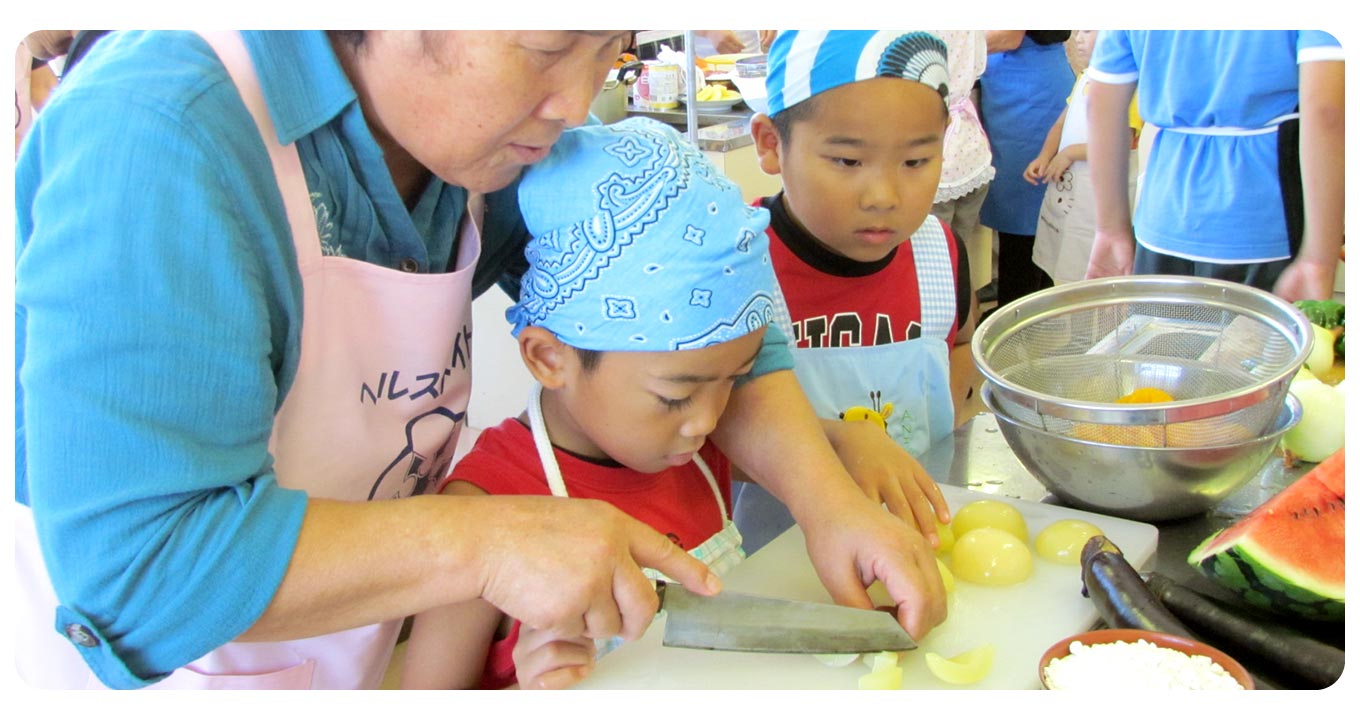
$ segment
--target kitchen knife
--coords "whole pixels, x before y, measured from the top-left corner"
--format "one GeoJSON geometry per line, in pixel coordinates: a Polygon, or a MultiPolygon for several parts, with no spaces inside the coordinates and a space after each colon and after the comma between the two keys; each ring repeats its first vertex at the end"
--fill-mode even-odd
{"type": "Polygon", "coordinates": [[[844,654],[910,650],[918,646],[890,613],[880,610],[864,610],[823,603],[804,602],[748,595],[724,591],[715,596],[693,594],[680,585],[657,581],[657,591],[666,615],[662,646],[732,651],[779,653],[844,654]]]}

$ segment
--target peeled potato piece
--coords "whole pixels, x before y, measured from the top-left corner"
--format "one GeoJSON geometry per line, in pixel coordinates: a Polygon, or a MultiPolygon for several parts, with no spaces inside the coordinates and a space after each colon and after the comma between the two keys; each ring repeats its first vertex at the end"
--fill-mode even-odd
{"type": "Polygon", "coordinates": [[[935,549],[935,553],[938,555],[948,554],[952,549],[956,541],[956,537],[953,529],[950,524],[943,524],[936,521],[936,530],[939,541],[939,545],[935,549]]]}
{"type": "Polygon", "coordinates": [[[989,643],[967,651],[951,658],[945,658],[937,653],[929,652],[925,655],[926,664],[931,673],[944,682],[957,685],[968,685],[977,683],[989,674],[992,667],[995,654],[995,646],[989,643]]]}
{"type": "Polygon", "coordinates": [[[1105,534],[1100,528],[1086,521],[1075,519],[1060,519],[1047,526],[1035,536],[1035,550],[1040,557],[1053,562],[1068,565],[1079,565],[1081,551],[1086,541],[1092,536],[1105,534]]]}
{"type": "Polygon", "coordinates": [[[1033,566],[1032,555],[1024,542],[1005,531],[989,527],[981,527],[967,532],[958,538],[952,554],[952,570],[957,579],[977,584],[995,586],[1011,585],[1024,581],[1030,576],[1033,566]]]}
{"type": "Polygon", "coordinates": [[[1022,541],[1028,541],[1028,529],[1023,515],[1011,505],[998,500],[978,500],[961,507],[951,522],[955,545],[963,535],[972,530],[983,527],[996,528],[1007,532],[1022,541]]]}

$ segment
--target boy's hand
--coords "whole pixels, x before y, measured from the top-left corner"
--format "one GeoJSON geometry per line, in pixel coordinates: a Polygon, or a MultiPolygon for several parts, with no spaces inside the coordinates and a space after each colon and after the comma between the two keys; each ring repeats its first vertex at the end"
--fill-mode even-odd
{"type": "Polygon", "coordinates": [[[827,436],[841,461],[864,493],[873,501],[884,504],[890,512],[915,526],[933,548],[939,545],[935,522],[949,523],[949,511],[941,491],[919,462],[894,441],[880,426],[870,421],[826,421],[827,436]]]}
{"type": "Polygon", "coordinates": [[[1032,185],[1036,185],[1043,181],[1045,176],[1045,167],[1046,163],[1040,158],[1036,158],[1029,163],[1023,172],[1023,178],[1032,185]]]}
{"type": "Polygon", "coordinates": [[[564,637],[550,631],[533,629],[521,625],[519,637],[512,654],[516,667],[518,686],[522,689],[564,689],[587,677],[594,668],[596,647],[593,640],[582,636],[564,637]]]}
{"type": "Polygon", "coordinates": [[[1074,159],[1066,149],[1057,153],[1050,161],[1047,166],[1043,171],[1043,181],[1047,183],[1056,183],[1072,164],[1074,159]]]}
{"type": "Polygon", "coordinates": [[[820,579],[836,603],[864,609],[872,608],[873,604],[865,589],[876,580],[881,581],[896,608],[897,621],[918,641],[947,618],[947,600],[933,550],[911,524],[894,517],[851,487],[845,487],[846,492],[819,495],[815,516],[796,517],[804,532],[809,557],[820,579]]]}

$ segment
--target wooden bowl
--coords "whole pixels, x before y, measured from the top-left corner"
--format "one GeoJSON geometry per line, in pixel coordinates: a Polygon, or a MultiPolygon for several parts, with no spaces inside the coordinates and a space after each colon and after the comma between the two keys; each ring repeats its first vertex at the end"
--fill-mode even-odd
{"type": "Polygon", "coordinates": [[[1134,643],[1141,639],[1160,647],[1177,650],[1188,655],[1206,656],[1224,669],[1245,689],[1254,690],[1254,682],[1249,672],[1238,662],[1223,652],[1211,646],[1189,638],[1168,634],[1135,629],[1102,629],[1084,632],[1067,637],[1051,646],[1041,657],[1038,667],[1040,681],[1044,689],[1049,689],[1044,676],[1044,670],[1052,660],[1069,656],[1071,643],[1079,642],[1087,646],[1120,641],[1134,643]]]}

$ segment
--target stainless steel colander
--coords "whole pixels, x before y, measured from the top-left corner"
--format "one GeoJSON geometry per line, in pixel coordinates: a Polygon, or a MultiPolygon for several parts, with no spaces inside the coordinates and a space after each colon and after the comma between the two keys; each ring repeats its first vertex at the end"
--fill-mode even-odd
{"type": "Polygon", "coordinates": [[[1146,275],[1089,280],[1040,291],[998,309],[977,328],[971,344],[976,365],[991,386],[997,409],[1016,422],[1075,439],[1121,445],[1210,448],[1266,434],[1279,418],[1289,383],[1312,345],[1312,327],[1300,311],[1280,297],[1240,284],[1194,277],[1146,275]],[[1148,387],[1164,391],[1174,399],[1168,402],[1120,403],[1119,399],[1148,387]]]}

